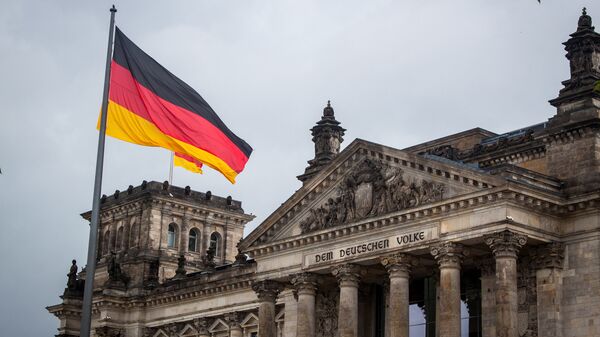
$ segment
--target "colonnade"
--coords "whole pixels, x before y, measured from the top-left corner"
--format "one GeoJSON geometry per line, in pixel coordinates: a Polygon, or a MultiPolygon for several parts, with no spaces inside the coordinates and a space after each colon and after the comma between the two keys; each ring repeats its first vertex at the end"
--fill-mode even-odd
{"type": "MultiPolygon", "coordinates": [[[[495,289],[492,298],[482,296],[482,314],[495,316],[493,327],[494,332],[484,332],[484,336],[518,337],[517,264],[518,251],[528,242],[526,236],[507,230],[484,236],[484,242],[492,251],[495,262],[482,268],[482,288],[487,287],[495,289]]],[[[463,244],[452,242],[445,242],[430,248],[430,252],[439,266],[438,315],[436,322],[439,337],[461,337],[461,269],[464,258],[469,255],[469,250],[463,244]]],[[[387,337],[409,337],[409,284],[411,271],[416,262],[416,258],[406,253],[396,253],[381,258],[381,263],[387,270],[389,279],[388,308],[386,315],[387,337]]],[[[338,331],[340,337],[358,337],[358,305],[358,291],[362,275],[360,266],[353,264],[344,264],[333,267],[332,274],[336,277],[339,288],[338,331]]],[[[317,276],[310,273],[302,273],[292,277],[292,285],[296,288],[298,301],[297,314],[297,337],[314,337],[316,333],[316,302],[317,276]]],[[[255,287],[259,298],[259,328],[261,337],[276,337],[274,318],[276,294],[274,285],[268,286],[270,281],[264,281],[255,287]]],[[[548,329],[558,330],[555,319],[548,329]]],[[[549,299],[538,297],[538,303],[549,299]]],[[[554,268],[546,265],[540,268],[554,268]]],[[[556,296],[554,292],[546,296],[556,296]]],[[[546,273],[543,269],[537,273],[546,273]]]]}

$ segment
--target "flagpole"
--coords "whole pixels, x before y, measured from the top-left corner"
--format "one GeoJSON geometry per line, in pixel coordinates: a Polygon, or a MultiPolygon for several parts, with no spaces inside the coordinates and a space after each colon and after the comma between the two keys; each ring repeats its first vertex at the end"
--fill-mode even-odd
{"type": "Polygon", "coordinates": [[[168,178],[169,185],[172,185],[173,176],[174,158],[174,152],[171,152],[170,157],[169,175],[169,180],[168,178]]]}
{"type": "Polygon", "coordinates": [[[110,74],[112,55],[115,13],[117,12],[114,4],[110,10],[110,23],[105,74],[105,78],[101,114],[100,126],[94,187],[92,212],[89,237],[85,284],[82,311],[80,331],[80,337],[89,337],[91,328],[93,286],[96,266],[97,239],[100,216],[100,199],[102,180],[106,128],[110,74]]]}

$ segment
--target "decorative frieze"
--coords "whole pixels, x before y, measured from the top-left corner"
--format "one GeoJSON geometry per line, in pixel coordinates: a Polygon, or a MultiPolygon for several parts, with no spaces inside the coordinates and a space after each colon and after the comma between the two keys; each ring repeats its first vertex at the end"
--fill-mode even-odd
{"type": "Polygon", "coordinates": [[[95,328],[95,335],[98,337],[125,337],[123,329],[119,328],[104,326],[100,327],[95,328]]]}
{"type": "Polygon", "coordinates": [[[208,334],[208,329],[209,323],[207,318],[194,318],[192,322],[193,327],[194,327],[199,334],[200,335],[204,335],[208,334]]]}
{"type": "Polygon", "coordinates": [[[422,180],[418,182],[404,180],[402,169],[384,164],[377,160],[365,159],[359,165],[356,170],[343,181],[337,192],[337,196],[329,198],[323,206],[310,210],[310,214],[300,223],[302,234],[366,218],[417,206],[424,204],[441,200],[445,189],[444,185],[422,180]]]}

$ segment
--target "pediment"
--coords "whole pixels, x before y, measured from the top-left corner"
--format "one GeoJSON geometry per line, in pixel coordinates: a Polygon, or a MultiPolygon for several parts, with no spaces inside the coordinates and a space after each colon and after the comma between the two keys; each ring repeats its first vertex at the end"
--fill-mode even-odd
{"type": "Polygon", "coordinates": [[[496,186],[503,182],[498,177],[492,176],[478,169],[456,162],[428,157],[427,158],[396,149],[356,139],[326,167],[294,194],[249,235],[243,242],[243,248],[274,242],[320,230],[339,226],[442,201],[442,200],[496,186]]]}
{"type": "Polygon", "coordinates": [[[224,321],[220,319],[216,319],[210,326],[208,329],[208,331],[212,333],[224,331],[228,331],[229,329],[228,325],[224,321]]]}

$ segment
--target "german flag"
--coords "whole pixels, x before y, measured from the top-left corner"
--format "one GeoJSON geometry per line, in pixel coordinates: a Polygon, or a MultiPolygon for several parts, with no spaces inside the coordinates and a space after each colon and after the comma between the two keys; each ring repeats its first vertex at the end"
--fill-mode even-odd
{"type": "Polygon", "coordinates": [[[219,171],[233,184],[236,177],[243,169],[252,151],[251,147],[243,140],[230,131],[204,99],[193,89],[162,66],[138,47],[116,27],[113,58],[111,64],[110,85],[107,124],[107,135],[132,143],[148,146],[162,147],[175,152],[175,164],[195,172],[201,173],[202,163],[219,171]]]}

